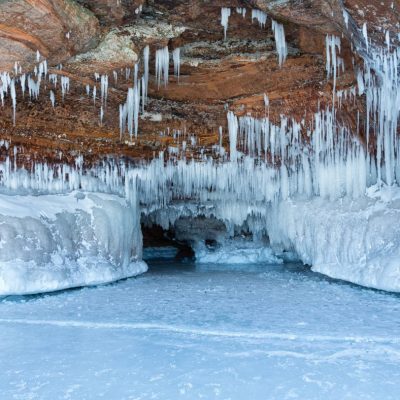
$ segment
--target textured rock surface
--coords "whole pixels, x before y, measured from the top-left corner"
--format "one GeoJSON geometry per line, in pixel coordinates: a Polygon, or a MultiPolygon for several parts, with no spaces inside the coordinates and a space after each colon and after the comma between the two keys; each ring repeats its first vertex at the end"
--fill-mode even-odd
{"type": "MultiPolygon", "coordinates": [[[[188,146],[187,155],[197,154],[200,148],[208,149],[217,142],[219,126],[226,127],[226,109],[231,109],[240,114],[264,115],[264,92],[270,97],[270,117],[278,123],[281,114],[308,122],[316,108],[329,105],[332,97],[332,83],[325,78],[325,34],[342,36],[342,55],[347,69],[337,82],[337,88],[348,88],[356,83],[352,63],[360,63],[358,55],[351,52],[350,38],[356,44],[360,34],[351,26],[347,28],[343,18],[342,2],[338,0],[278,1],[255,0],[241,1],[188,1],[90,0],[1,0],[0,5],[0,71],[12,70],[16,61],[25,72],[33,69],[37,50],[48,60],[50,72],[71,77],[70,91],[63,100],[59,88],[55,90],[56,106],[52,108],[49,98],[50,83],[42,88],[38,100],[30,100],[17,91],[17,123],[13,127],[11,100],[7,98],[0,115],[0,137],[24,147],[26,160],[40,159],[72,161],[78,153],[94,159],[107,154],[116,154],[145,159],[174,143],[173,135],[159,133],[178,129],[187,134],[197,134],[196,145],[188,146]],[[150,45],[150,97],[145,116],[141,116],[138,139],[131,144],[119,134],[119,105],[125,101],[127,89],[132,86],[132,76],[127,81],[120,69],[131,68],[140,58],[145,45],[150,45]],[[158,89],[154,77],[154,56],[156,49],[168,45],[170,50],[181,47],[182,60],[180,80],[171,75],[169,86],[158,89]],[[110,85],[103,123],[99,122],[100,102],[86,95],[86,85],[96,86],[99,97],[100,83],[94,79],[94,73],[108,74],[110,85]],[[279,69],[271,25],[271,17],[284,24],[289,53],[286,63],[279,69]],[[221,6],[232,7],[227,40],[223,41],[223,29],[220,23],[221,6]],[[269,17],[265,28],[260,28],[256,20],[252,22],[250,7],[266,11],[269,17]],[[248,8],[245,19],[234,10],[238,6],[248,8]],[[119,73],[117,83],[113,78],[113,70],[119,73]],[[63,64],[62,71],[57,66],[63,64]]],[[[394,1],[392,6],[375,1],[347,2],[343,4],[360,28],[367,21],[370,35],[374,40],[382,41],[386,29],[397,35],[399,16],[399,1],[394,1]]],[[[356,126],[355,110],[363,110],[362,99],[343,106],[340,117],[350,126],[356,126]]]]}

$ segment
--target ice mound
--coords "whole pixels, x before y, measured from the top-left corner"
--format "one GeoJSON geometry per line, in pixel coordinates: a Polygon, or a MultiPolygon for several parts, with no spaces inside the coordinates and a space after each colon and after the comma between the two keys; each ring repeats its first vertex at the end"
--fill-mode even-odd
{"type": "Polygon", "coordinates": [[[66,195],[18,196],[0,195],[0,295],[38,293],[74,287],[104,283],[136,275],[146,271],[148,267],[141,259],[142,240],[138,212],[123,199],[113,195],[73,192],[66,195]]]}
{"type": "Polygon", "coordinates": [[[194,247],[196,263],[201,264],[209,263],[214,264],[254,264],[258,263],[273,264],[278,264],[284,262],[274,254],[271,248],[262,243],[253,242],[248,240],[232,239],[234,240],[226,240],[223,244],[213,248],[208,247],[202,242],[197,243],[194,247]]]}
{"type": "Polygon", "coordinates": [[[322,273],[331,277],[341,279],[368,287],[400,292],[400,226],[397,222],[400,218],[400,188],[379,188],[373,187],[369,189],[368,196],[356,200],[346,199],[330,202],[320,198],[306,201],[287,201],[280,204],[272,215],[268,230],[270,235],[271,242],[293,248],[303,262],[311,265],[313,271],[322,273]]]}

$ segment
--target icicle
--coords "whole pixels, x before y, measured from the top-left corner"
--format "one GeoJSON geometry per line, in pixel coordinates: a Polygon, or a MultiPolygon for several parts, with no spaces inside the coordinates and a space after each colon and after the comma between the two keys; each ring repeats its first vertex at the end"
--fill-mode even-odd
{"type": "Polygon", "coordinates": [[[70,85],[70,81],[69,77],[63,76],[61,76],[61,82],[62,98],[64,101],[65,94],[69,92],[70,85]]]}
{"type": "Polygon", "coordinates": [[[90,86],[88,83],[86,86],[86,93],[89,98],[90,95],[90,86]]]}
{"type": "Polygon", "coordinates": [[[232,161],[236,161],[238,156],[237,153],[237,147],[238,125],[238,120],[234,113],[230,110],[227,115],[228,123],[228,128],[230,144],[230,160],[232,161]]]}
{"type": "Polygon", "coordinates": [[[363,25],[362,31],[366,46],[367,51],[367,53],[369,48],[368,37],[367,29],[367,25],[366,21],[363,25]]]}
{"type": "Polygon", "coordinates": [[[53,91],[54,90],[50,90],[50,99],[52,106],[53,110],[55,107],[55,95],[53,91]]]}
{"type": "Polygon", "coordinates": [[[101,106],[100,109],[100,126],[104,125],[103,124],[104,113],[103,106],[101,106]]]}
{"type": "Polygon", "coordinates": [[[389,50],[390,52],[390,32],[387,30],[385,34],[385,40],[388,52],[389,50]]]}
{"type": "Polygon", "coordinates": [[[174,72],[175,76],[179,79],[180,73],[180,48],[176,48],[173,52],[174,72]]]}
{"type": "Polygon", "coordinates": [[[286,59],[288,53],[287,51],[287,47],[285,38],[285,34],[283,25],[273,20],[272,21],[272,29],[274,33],[276,45],[276,50],[278,54],[279,66],[281,67],[286,59]]]}
{"type": "Polygon", "coordinates": [[[116,71],[114,69],[113,74],[114,84],[116,85],[118,81],[118,75],[116,71]]]}
{"type": "Polygon", "coordinates": [[[15,83],[15,79],[12,79],[10,83],[10,95],[12,100],[13,112],[13,124],[15,127],[16,121],[16,94],[15,83]]]}
{"type": "Polygon", "coordinates": [[[237,13],[241,15],[242,15],[243,18],[245,18],[247,11],[248,10],[244,7],[237,7],[236,10],[237,13]]]}
{"type": "Polygon", "coordinates": [[[168,47],[163,48],[156,51],[156,77],[158,88],[160,87],[162,81],[164,82],[164,86],[166,87],[168,83],[169,69],[169,55],[168,47]]]}
{"type": "Polygon", "coordinates": [[[265,108],[268,108],[269,106],[269,98],[264,92],[264,102],[265,108]]]}
{"type": "Polygon", "coordinates": [[[101,103],[104,104],[107,102],[108,92],[108,75],[101,75],[101,103]]]}
{"type": "Polygon", "coordinates": [[[143,105],[147,103],[148,90],[149,74],[149,65],[150,51],[149,46],[146,46],[143,51],[144,74],[144,86],[143,93],[144,91],[143,105]]]}
{"type": "Polygon", "coordinates": [[[252,9],[252,21],[255,20],[257,20],[261,28],[265,28],[267,19],[267,14],[264,12],[260,10],[256,9],[252,9]]]}
{"type": "Polygon", "coordinates": [[[24,74],[20,76],[20,81],[21,89],[23,97],[25,96],[26,82],[26,75],[24,74]]]}
{"type": "Polygon", "coordinates": [[[227,37],[227,31],[229,22],[229,18],[231,15],[231,10],[230,8],[222,7],[221,10],[221,25],[223,26],[224,30],[224,37],[225,41],[227,37]]]}
{"type": "Polygon", "coordinates": [[[36,60],[39,64],[41,56],[39,50],[37,50],[36,55],[36,60]]]}
{"type": "Polygon", "coordinates": [[[57,86],[58,79],[58,75],[56,74],[50,74],[49,76],[49,80],[53,85],[55,89],[57,86]]]}
{"type": "Polygon", "coordinates": [[[349,19],[349,15],[347,11],[344,9],[343,8],[343,13],[342,11],[344,21],[346,26],[347,29],[348,27],[349,19]]]}
{"type": "Polygon", "coordinates": [[[333,93],[335,93],[336,87],[336,80],[338,76],[339,69],[338,67],[343,64],[343,60],[337,56],[336,47],[339,54],[341,50],[341,45],[340,38],[333,35],[326,35],[326,68],[328,80],[333,75],[333,93]]]}
{"type": "Polygon", "coordinates": [[[93,97],[93,102],[95,106],[96,103],[96,97],[97,89],[95,84],[93,87],[92,95],[93,97]]]}
{"type": "Polygon", "coordinates": [[[137,62],[134,66],[134,86],[137,86],[138,80],[138,66],[137,62]]]}

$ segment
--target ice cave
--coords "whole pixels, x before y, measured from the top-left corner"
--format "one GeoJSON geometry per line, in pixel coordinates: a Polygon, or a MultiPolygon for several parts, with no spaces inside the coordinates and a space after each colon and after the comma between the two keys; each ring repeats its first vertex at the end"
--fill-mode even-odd
{"type": "Polygon", "coordinates": [[[400,3],[394,2],[313,1],[306,2],[162,0],[40,0],[7,0],[0,2],[0,366],[0,397],[6,399],[276,399],[397,399],[400,388],[400,62],[400,3]]]}

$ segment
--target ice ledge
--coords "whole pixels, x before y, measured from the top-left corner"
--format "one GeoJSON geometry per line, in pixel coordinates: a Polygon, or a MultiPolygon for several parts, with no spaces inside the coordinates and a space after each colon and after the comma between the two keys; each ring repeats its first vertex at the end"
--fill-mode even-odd
{"type": "Polygon", "coordinates": [[[137,275],[147,270],[147,265],[141,260],[142,242],[138,210],[127,203],[124,199],[111,195],[73,192],[67,195],[17,196],[0,195],[0,295],[39,293],[75,287],[105,283],[137,275]]]}
{"type": "Polygon", "coordinates": [[[400,292],[400,226],[397,222],[400,218],[400,188],[383,188],[379,191],[370,188],[367,196],[356,200],[344,199],[330,202],[319,198],[308,201],[292,201],[282,202],[278,207],[270,223],[271,241],[293,247],[301,260],[312,266],[312,270],[328,276],[372,288],[390,291],[400,292]]]}

